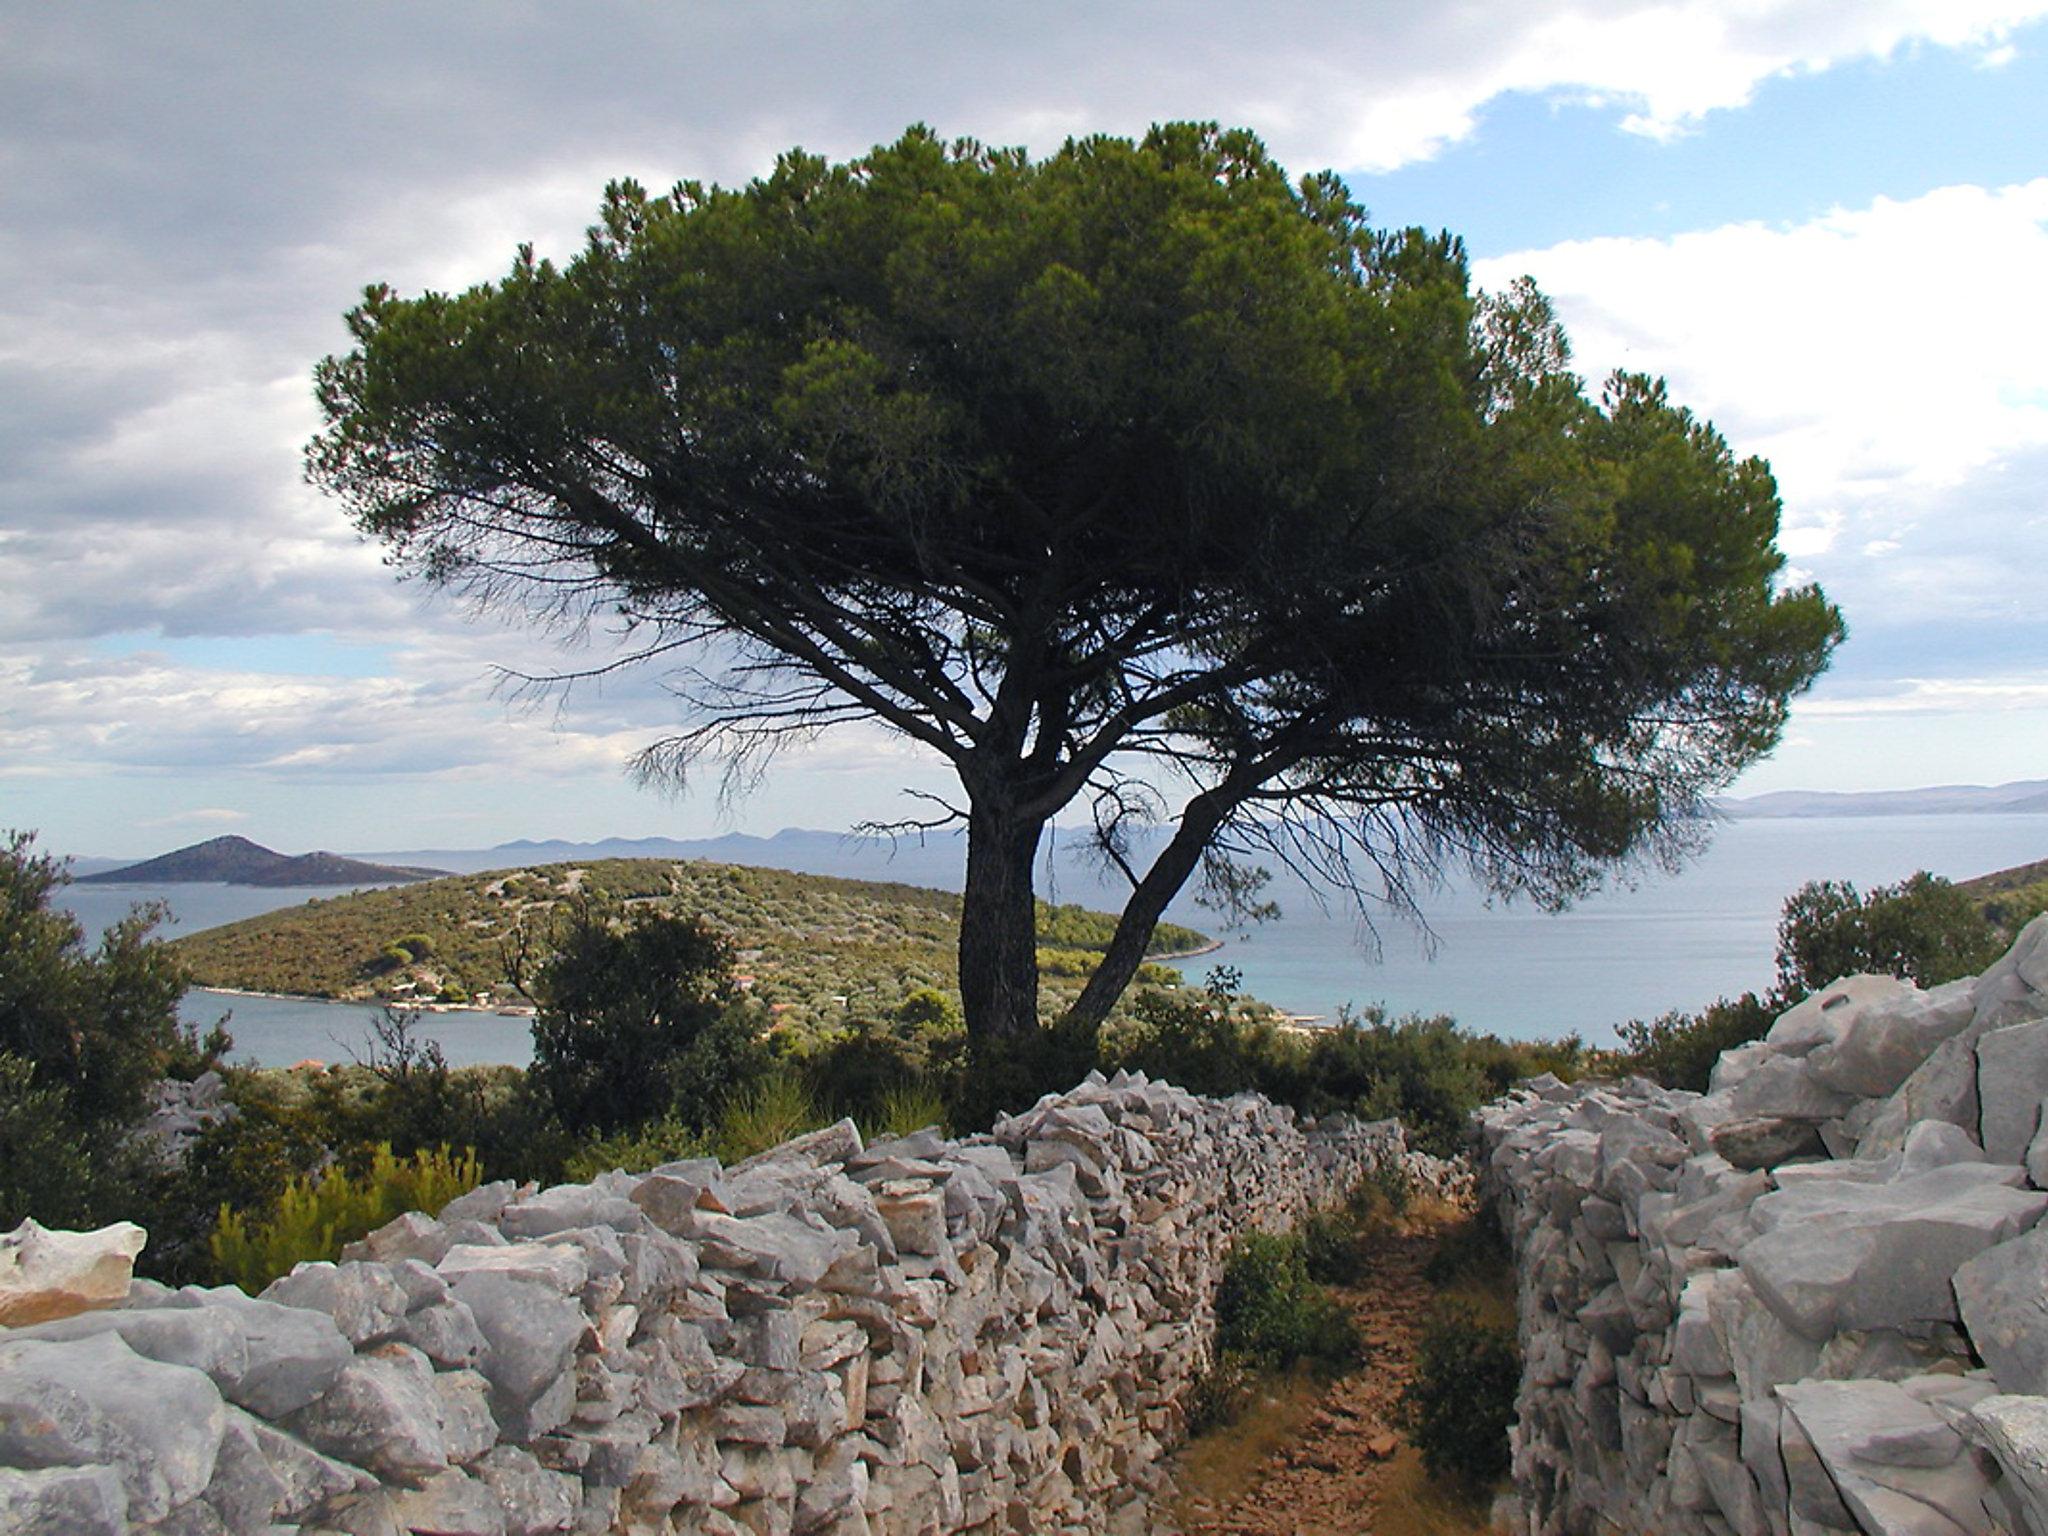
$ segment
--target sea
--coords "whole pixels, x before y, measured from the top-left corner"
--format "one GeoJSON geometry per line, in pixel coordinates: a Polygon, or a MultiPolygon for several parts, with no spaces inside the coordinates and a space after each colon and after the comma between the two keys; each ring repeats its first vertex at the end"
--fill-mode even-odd
{"type": "MultiPolygon", "coordinates": [[[[1220,965],[1236,970],[1242,991],[1308,1021],[1334,1023],[1347,1011],[1381,1008],[1389,1017],[1447,1015],[1465,1027],[1517,1039],[1579,1036],[1594,1046],[1614,1043],[1616,1025],[1767,987],[1773,977],[1776,928],[1784,899],[1810,879],[1847,880],[1866,890],[1924,869],[1956,880],[2048,858],[2048,815],[1947,815],[1732,819],[1718,829],[1708,850],[1675,875],[1655,874],[1596,893],[1559,914],[1489,898],[1468,883],[1454,881],[1423,895],[1421,924],[1375,911],[1369,925],[1352,906],[1320,905],[1308,890],[1276,882],[1281,919],[1222,937],[1219,949],[1174,964],[1197,985],[1220,965]]],[[[183,1002],[184,1017],[205,1027],[226,1014],[237,1059],[278,1066],[304,1060],[345,1061],[367,1057],[376,1007],[193,989],[183,1002]]],[[[198,886],[71,885],[57,898],[94,934],[139,901],[162,900],[170,907],[164,934],[187,933],[344,890],[198,886]]],[[[456,1065],[530,1060],[528,1021],[493,1013],[456,1011],[423,1014],[419,1029],[456,1065]]],[[[1217,918],[1183,898],[1168,916],[1216,934],[1217,918]]],[[[874,878],[893,878],[885,861],[878,861],[874,878]]]]}

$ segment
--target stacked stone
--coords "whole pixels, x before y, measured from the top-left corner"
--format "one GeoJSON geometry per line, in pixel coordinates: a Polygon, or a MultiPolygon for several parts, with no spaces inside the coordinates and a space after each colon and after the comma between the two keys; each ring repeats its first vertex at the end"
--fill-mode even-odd
{"type": "MultiPolygon", "coordinates": [[[[387,1225],[331,1263],[303,1265],[262,1294],[135,1284],[123,1305],[0,1333],[0,1530],[85,1536],[128,1530],[240,1536],[296,1530],[386,1536],[408,1531],[530,1536],[545,1532],[894,1533],[1142,1530],[1163,1453],[1181,1434],[1187,1390],[1207,1364],[1215,1292],[1230,1238],[1247,1227],[1283,1228],[1404,1150],[1394,1123],[1297,1125],[1291,1112],[1249,1095],[1218,1102],[1123,1073],[1048,1099],[981,1136],[951,1142],[930,1131],[866,1147],[847,1121],[728,1169],[707,1158],[540,1191],[500,1183],[387,1225]]],[[[1434,1159],[1408,1159],[1426,1183],[1448,1177],[1434,1159]]]]}
{"type": "Polygon", "coordinates": [[[1886,977],[1853,977],[1822,990],[1777,1019],[1765,1039],[1722,1055],[1704,1095],[1666,1090],[1641,1079],[1567,1086],[1546,1075],[1479,1115],[1482,1188],[1515,1244],[1523,1369],[1514,1437],[1514,1527],[1533,1536],[1564,1532],[1776,1533],[2048,1534],[2048,1225],[2036,1229],[2048,1207],[2048,918],[2041,918],[1983,976],[1923,991],[1886,977]]]}

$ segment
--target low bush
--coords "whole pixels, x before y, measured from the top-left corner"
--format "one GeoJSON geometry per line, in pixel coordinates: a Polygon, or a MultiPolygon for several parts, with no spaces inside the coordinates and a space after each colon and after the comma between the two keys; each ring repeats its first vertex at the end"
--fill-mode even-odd
{"type": "Polygon", "coordinates": [[[710,1141],[716,1153],[728,1166],[831,1121],[801,1074],[785,1068],[773,1071],[728,1101],[718,1120],[710,1141]]]}
{"type": "Polygon", "coordinates": [[[1217,1297],[1217,1356],[1239,1356],[1266,1368],[1283,1369],[1300,1361],[1341,1369],[1357,1363],[1361,1343],[1353,1318],[1311,1277],[1306,1243],[1301,1235],[1252,1233],[1240,1239],[1228,1257],[1217,1297]]]}
{"type": "Polygon", "coordinates": [[[1510,1469],[1509,1433],[1521,1366],[1511,1332],[1483,1323],[1469,1303],[1451,1299],[1437,1304],[1420,1342],[1416,1373],[1404,1389],[1397,1408],[1398,1421],[1417,1447],[1430,1474],[1478,1490],[1493,1484],[1510,1469]]]}
{"type": "Polygon", "coordinates": [[[98,1187],[88,1137],[76,1123],[63,1087],[38,1082],[32,1063],[16,1055],[0,1051],[0,1231],[11,1230],[31,1216],[47,1226],[79,1228],[97,1226],[98,1187]]]}
{"type": "Polygon", "coordinates": [[[1623,1073],[1645,1075],[1668,1087],[1704,1092],[1715,1064],[1723,1052],[1764,1037],[1782,1009],[1750,992],[1732,1001],[1723,998],[1696,1015],[1672,1011],[1653,1021],[1632,1020],[1617,1027],[1623,1050],[1614,1064],[1623,1073]]]}
{"type": "Polygon", "coordinates": [[[353,1176],[335,1164],[316,1177],[298,1176],[287,1180],[270,1214],[253,1219],[223,1204],[209,1245],[217,1277],[254,1293],[301,1262],[338,1259],[341,1248],[410,1209],[432,1212],[481,1183],[481,1167],[471,1154],[452,1155],[446,1147],[400,1159],[386,1146],[379,1146],[362,1174],[353,1176]]]}
{"type": "Polygon", "coordinates": [[[602,1174],[616,1169],[640,1174],[663,1164],[713,1154],[712,1142],[702,1133],[672,1116],[611,1136],[585,1141],[567,1156],[562,1173],[567,1182],[588,1182],[602,1174]]]}

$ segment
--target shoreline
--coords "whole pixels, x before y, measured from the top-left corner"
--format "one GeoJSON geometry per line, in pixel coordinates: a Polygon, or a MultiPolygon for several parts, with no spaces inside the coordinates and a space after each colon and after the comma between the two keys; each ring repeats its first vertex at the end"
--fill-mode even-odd
{"type": "Polygon", "coordinates": [[[398,999],[329,997],[194,983],[188,990],[228,997],[238,997],[364,1008],[391,1008],[423,1013],[464,1013],[499,1016],[528,1022],[537,1010],[530,1004],[506,1007],[435,1001],[410,1001],[398,999]]]}
{"type": "Polygon", "coordinates": [[[1218,938],[1211,940],[1208,944],[1194,949],[1151,954],[1144,957],[1145,963],[1171,963],[1188,960],[1217,952],[1226,947],[1227,939],[1218,938]]]}

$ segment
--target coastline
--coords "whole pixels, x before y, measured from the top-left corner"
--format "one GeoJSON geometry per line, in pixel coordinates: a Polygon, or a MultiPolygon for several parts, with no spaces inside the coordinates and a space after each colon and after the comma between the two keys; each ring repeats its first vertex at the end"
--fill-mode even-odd
{"type": "Polygon", "coordinates": [[[243,997],[300,1003],[329,1004],[348,1007],[385,1007],[423,1013],[464,1013],[530,1020],[536,1011],[532,1004],[505,1006],[433,1001],[413,1001],[372,997],[351,998],[300,994],[193,983],[189,990],[228,997],[243,997]]]}
{"type": "Polygon", "coordinates": [[[1189,950],[1164,952],[1146,955],[1143,960],[1147,963],[1172,963],[1197,958],[1222,950],[1226,944],[1226,939],[1213,939],[1205,945],[1189,950]]]}

